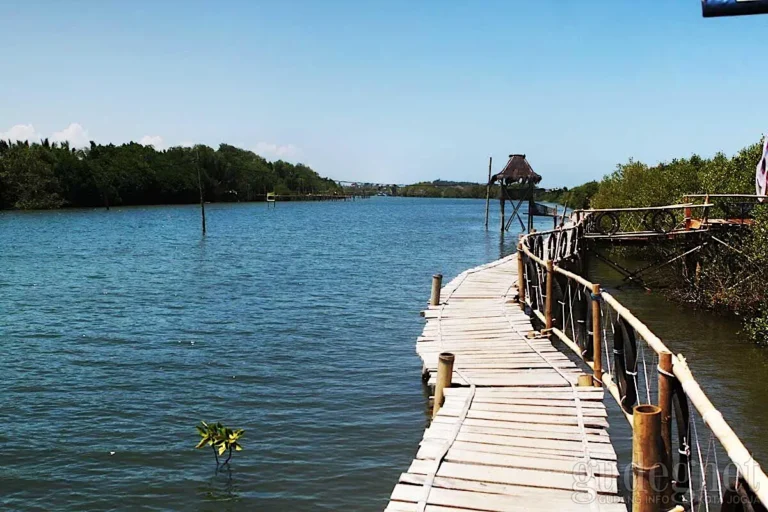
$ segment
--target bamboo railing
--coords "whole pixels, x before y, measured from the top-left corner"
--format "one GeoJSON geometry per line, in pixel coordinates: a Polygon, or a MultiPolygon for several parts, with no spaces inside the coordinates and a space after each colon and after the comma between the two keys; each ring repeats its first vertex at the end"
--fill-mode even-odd
{"type": "Polygon", "coordinates": [[[707,220],[710,210],[714,205],[709,202],[708,195],[701,204],[689,200],[687,195],[683,202],[678,204],[662,206],[631,207],[583,210],[574,210],[573,217],[584,226],[584,236],[591,237],[600,237],[622,235],[664,236],[682,231],[688,231],[692,229],[703,229],[703,223],[692,223],[691,220],[707,220]]]}
{"type": "MultiPolygon", "coordinates": [[[[540,322],[543,332],[554,335],[579,356],[593,371],[593,381],[596,386],[604,386],[614,398],[631,425],[638,422],[633,410],[628,410],[617,378],[622,378],[609,356],[606,325],[615,314],[616,322],[625,322],[633,331],[658,357],[657,405],[661,407],[661,434],[664,451],[661,459],[667,466],[667,475],[671,474],[674,453],[671,443],[672,388],[677,384],[711,433],[718,441],[753,493],[764,504],[768,504],[768,478],[720,413],[711,402],[694,378],[682,354],[675,356],[658,336],[613,296],[578,273],[578,262],[583,251],[581,240],[583,233],[582,221],[564,228],[532,233],[522,237],[518,249],[520,275],[519,280],[521,307],[530,309],[532,320],[540,322]],[[574,315],[571,310],[569,331],[564,312],[560,322],[554,320],[557,315],[553,286],[557,279],[566,279],[568,293],[589,294],[592,310],[585,313],[592,314],[592,337],[588,330],[577,333],[574,315]],[[591,358],[584,355],[589,353],[587,342],[591,342],[591,358]],[[603,355],[607,364],[603,365],[603,355]]],[[[659,508],[659,503],[645,496],[645,503],[656,503],[645,508],[641,505],[633,510],[667,510],[673,508],[671,478],[662,494],[667,495],[666,507],[659,508]]],[[[635,473],[636,491],[643,492],[644,487],[637,481],[644,473],[639,470],[635,473]]],[[[634,431],[634,443],[639,443],[648,436],[634,431]]],[[[564,310],[566,306],[564,299],[558,303],[564,310]]],[[[617,340],[615,332],[611,344],[617,340]]],[[[583,221],[584,214],[576,217],[583,221]]],[[[648,387],[648,402],[651,393],[648,387]]],[[[637,469],[635,460],[632,468],[637,469]]],[[[648,407],[656,404],[637,406],[648,407]]],[[[637,375],[637,365],[633,370],[637,375]]]]}

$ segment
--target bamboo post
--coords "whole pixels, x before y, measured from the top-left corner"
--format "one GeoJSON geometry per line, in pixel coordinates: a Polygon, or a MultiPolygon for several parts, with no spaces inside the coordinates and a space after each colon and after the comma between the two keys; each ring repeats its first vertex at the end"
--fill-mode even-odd
{"type": "Polygon", "coordinates": [[[504,181],[500,181],[500,194],[499,192],[500,200],[500,231],[503,233],[505,229],[505,186],[503,182],[504,181]]]}
{"type": "Polygon", "coordinates": [[[659,441],[661,426],[661,409],[654,405],[645,404],[636,406],[633,411],[633,460],[632,464],[633,476],[633,512],[660,512],[660,501],[656,490],[658,487],[654,479],[660,471],[661,454],[659,448],[659,441]]]}
{"type": "Polygon", "coordinates": [[[525,309],[526,295],[526,288],[524,268],[523,258],[522,243],[518,243],[518,250],[517,254],[518,258],[518,298],[521,309],[525,309]]]}
{"type": "Polygon", "coordinates": [[[672,465],[671,421],[672,407],[672,387],[673,371],[672,354],[668,351],[659,352],[658,381],[658,404],[661,411],[661,436],[663,449],[661,461],[665,469],[662,473],[663,480],[662,484],[662,503],[666,511],[673,503],[673,491],[671,483],[672,465]]]}
{"type": "Polygon", "coordinates": [[[440,302],[440,298],[442,278],[442,274],[435,274],[433,276],[430,303],[431,306],[438,306],[440,302]]]}
{"type": "Polygon", "coordinates": [[[552,329],[552,303],[554,271],[553,267],[553,263],[551,259],[547,259],[546,264],[546,282],[545,313],[545,329],[552,329]]]}
{"type": "Polygon", "coordinates": [[[492,159],[492,155],[489,159],[488,176],[486,195],[485,223],[486,230],[488,229],[489,213],[490,192],[491,188],[492,159]]]}
{"type": "Polygon", "coordinates": [[[685,207],[684,209],[684,213],[685,229],[687,230],[691,229],[692,221],[692,211],[691,207],[685,207]]]}
{"type": "Polygon", "coordinates": [[[444,389],[451,386],[453,369],[455,358],[454,354],[446,352],[439,354],[438,367],[435,388],[433,407],[433,418],[436,416],[442,406],[444,399],[444,389]]]}
{"type": "MultiPolygon", "coordinates": [[[[702,224],[705,225],[708,223],[709,213],[710,206],[705,206],[704,208],[703,215],[702,224]]],[[[705,205],[709,205],[709,196],[708,193],[705,197],[705,205]]]]}
{"type": "Polygon", "coordinates": [[[584,375],[578,375],[577,386],[580,387],[589,387],[593,386],[593,379],[591,375],[582,374],[584,375]]]}
{"type": "Polygon", "coordinates": [[[600,301],[601,292],[599,284],[593,284],[591,292],[593,296],[592,305],[592,319],[593,341],[593,373],[595,381],[595,386],[601,387],[603,379],[602,372],[602,357],[601,334],[601,316],[600,301]]]}

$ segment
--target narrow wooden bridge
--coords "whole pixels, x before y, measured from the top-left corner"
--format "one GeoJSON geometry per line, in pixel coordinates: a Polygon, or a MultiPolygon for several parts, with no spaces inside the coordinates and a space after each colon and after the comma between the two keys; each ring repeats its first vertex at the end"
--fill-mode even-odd
{"type": "Polygon", "coordinates": [[[618,471],[616,457],[607,432],[608,422],[601,388],[577,386],[582,371],[542,335],[530,337],[531,323],[517,303],[518,259],[516,255],[462,273],[442,290],[442,300],[424,312],[427,324],[416,345],[430,385],[436,384],[440,354],[450,352],[455,358],[451,378],[455,388],[440,387],[446,398],[426,432],[414,461],[395,488],[387,511],[446,510],[475,510],[518,511],[535,509],[625,511],[617,486],[618,471]]]}
{"type": "Polygon", "coordinates": [[[628,509],[618,484],[620,474],[616,454],[609,435],[604,390],[617,401],[633,430],[633,458],[626,487],[631,489],[631,508],[636,511],[684,510],[759,511],[768,500],[768,478],[696,382],[682,355],[675,356],[642,322],[609,293],[579,274],[578,258],[586,243],[587,221],[595,212],[589,213],[570,226],[524,236],[515,255],[463,272],[441,290],[441,277],[435,275],[424,331],[417,341],[417,352],[423,361],[425,381],[434,389],[434,415],[411,465],[399,478],[386,511],[448,511],[468,510],[499,512],[530,510],[575,510],[618,511],[628,509]],[[718,451],[728,459],[718,464],[718,451]],[[738,470],[729,475],[725,463],[738,470]]]}

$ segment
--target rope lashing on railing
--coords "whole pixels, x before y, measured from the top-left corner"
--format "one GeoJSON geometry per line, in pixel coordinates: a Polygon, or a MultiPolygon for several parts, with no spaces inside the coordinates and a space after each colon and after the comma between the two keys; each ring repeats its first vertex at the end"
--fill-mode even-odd
{"type": "Polygon", "coordinates": [[[706,511],[709,512],[709,502],[706,477],[706,465],[702,458],[701,448],[695,419],[692,421],[693,431],[696,448],[699,464],[700,485],[699,498],[699,503],[702,503],[702,496],[706,511]]]}
{"type": "MultiPolygon", "coordinates": [[[[642,361],[644,379],[645,389],[646,387],[647,404],[652,404],[649,380],[647,369],[646,357],[644,348],[642,343],[638,345],[639,349],[639,353],[640,361],[642,361]]],[[[636,382],[636,386],[639,387],[637,384],[637,379],[636,382]]]]}

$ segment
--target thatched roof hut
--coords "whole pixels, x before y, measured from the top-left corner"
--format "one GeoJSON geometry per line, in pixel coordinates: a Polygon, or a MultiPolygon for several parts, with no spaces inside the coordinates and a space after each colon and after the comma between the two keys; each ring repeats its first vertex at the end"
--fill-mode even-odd
{"type": "Polygon", "coordinates": [[[527,160],[525,154],[513,154],[509,156],[509,160],[501,172],[491,177],[491,184],[499,181],[505,184],[511,184],[516,183],[538,184],[543,178],[535,172],[527,160]]]}

